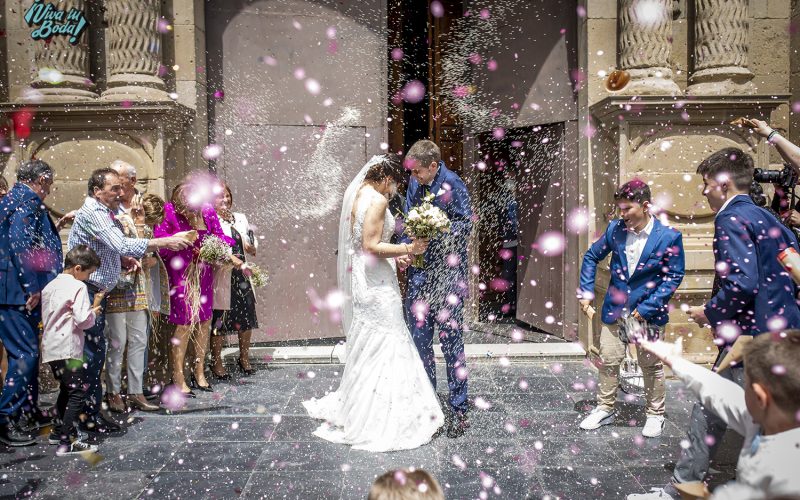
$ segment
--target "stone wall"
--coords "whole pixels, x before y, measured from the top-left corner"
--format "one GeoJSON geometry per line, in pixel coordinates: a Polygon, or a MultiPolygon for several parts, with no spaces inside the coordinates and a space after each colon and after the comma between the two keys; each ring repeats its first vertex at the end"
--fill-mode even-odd
{"type": "Polygon", "coordinates": [[[8,114],[23,110],[31,115],[30,134],[13,136],[11,154],[0,154],[0,168],[10,181],[19,163],[34,156],[47,160],[56,170],[58,181],[46,204],[59,213],[77,208],[83,201],[87,176],[94,169],[108,165],[113,159],[125,159],[137,167],[140,189],[164,195],[167,189],[189,169],[207,167],[200,154],[207,143],[206,98],[204,64],[203,1],[199,0],[108,0],[101,3],[82,0],[61,0],[54,3],[65,9],[75,8],[84,10],[90,24],[74,47],[64,37],[55,37],[48,43],[31,39],[32,29],[25,24],[24,15],[34,0],[6,0],[2,21],[5,26],[4,71],[1,76],[4,102],[0,104],[0,110],[8,114]]]}
{"type": "MultiPolygon", "coordinates": [[[[735,1],[707,0],[589,0],[582,4],[586,14],[582,21],[581,67],[587,80],[579,95],[583,131],[580,149],[580,165],[590,188],[584,198],[595,214],[587,238],[580,243],[584,249],[606,227],[615,186],[636,176],[649,180],[656,202],[664,208],[663,219],[683,232],[687,267],[686,276],[675,300],[667,337],[684,336],[686,352],[698,360],[711,361],[716,353],[709,333],[688,322],[680,304],[699,305],[708,299],[713,279],[713,255],[711,251],[714,218],[701,194],[702,179],[694,173],[699,160],[721,147],[736,145],[751,153],[760,168],[779,167],[779,157],[749,132],[728,125],[736,116],[753,116],[768,120],[776,127],[789,128],[790,54],[789,38],[790,4],[788,0],[735,1]],[[607,77],[616,69],[625,69],[632,78],[626,87],[618,91],[607,91],[607,77]]],[[[588,340],[589,332],[599,333],[599,324],[589,325],[585,318],[581,320],[582,339],[588,340]]],[[[598,279],[598,285],[609,277],[606,270],[598,279]]],[[[598,294],[605,292],[605,285],[598,287],[598,294]]]]}

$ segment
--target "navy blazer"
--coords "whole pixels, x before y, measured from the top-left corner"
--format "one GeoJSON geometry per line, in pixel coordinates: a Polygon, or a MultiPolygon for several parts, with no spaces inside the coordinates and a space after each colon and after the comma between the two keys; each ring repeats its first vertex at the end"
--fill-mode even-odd
{"type": "Polygon", "coordinates": [[[39,292],[62,271],[63,263],[62,244],[55,225],[42,201],[34,191],[22,183],[17,183],[0,202],[0,305],[24,305],[29,295],[39,292]]]}
{"type": "Polygon", "coordinates": [[[748,195],[738,195],[716,216],[713,246],[717,272],[720,279],[720,289],[705,306],[705,313],[712,326],[716,328],[727,322],[735,324],[743,334],[753,335],[775,329],[800,328],[800,310],[796,300],[797,286],[778,261],[778,254],[787,247],[798,249],[798,242],[793,232],[781,223],[772,213],[754,204],[748,195]],[[784,318],[776,324],[769,324],[771,318],[784,318]]]}
{"type": "MultiPolygon", "coordinates": [[[[466,276],[468,264],[467,253],[467,245],[472,227],[472,213],[468,191],[460,177],[454,172],[446,168],[444,162],[440,161],[438,171],[432,182],[430,192],[436,195],[432,204],[443,210],[451,221],[451,233],[432,239],[425,254],[425,270],[440,270],[450,269],[457,270],[459,275],[466,276]],[[457,254],[460,260],[458,265],[451,268],[447,263],[448,254],[457,254]]],[[[411,177],[406,194],[406,200],[404,206],[404,215],[408,215],[408,210],[422,203],[422,188],[415,178],[411,177]]],[[[411,242],[410,238],[404,236],[400,241],[411,242]]],[[[412,269],[412,273],[419,273],[424,270],[412,269]]]]}
{"type": "Polygon", "coordinates": [[[685,260],[681,233],[673,228],[665,227],[655,218],[652,230],[647,240],[636,268],[632,272],[628,269],[625,251],[627,230],[622,219],[616,219],[609,224],[603,236],[592,244],[584,256],[580,276],[580,290],[584,293],[594,294],[596,271],[598,263],[611,253],[610,282],[602,307],[602,321],[607,324],[613,324],[625,314],[629,314],[636,310],[649,323],[663,327],[668,321],[668,302],[682,281],[685,274],[685,260]]]}

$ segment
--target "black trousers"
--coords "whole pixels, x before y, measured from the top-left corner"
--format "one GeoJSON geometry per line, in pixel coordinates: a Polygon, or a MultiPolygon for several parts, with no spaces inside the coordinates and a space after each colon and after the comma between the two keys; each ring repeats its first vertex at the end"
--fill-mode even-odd
{"type": "Polygon", "coordinates": [[[67,359],[48,362],[55,377],[60,382],[60,391],[57,399],[56,406],[61,422],[55,430],[59,437],[61,444],[69,445],[71,437],[77,436],[77,432],[74,427],[74,422],[78,420],[79,415],[83,408],[86,395],[85,385],[87,380],[82,360],[72,359],[67,359]]]}

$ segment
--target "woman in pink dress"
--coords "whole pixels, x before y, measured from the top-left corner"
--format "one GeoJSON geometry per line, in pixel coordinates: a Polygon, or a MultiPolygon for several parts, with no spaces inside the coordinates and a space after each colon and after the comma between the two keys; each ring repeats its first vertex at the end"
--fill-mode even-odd
{"type": "Polygon", "coordinates": [[[199,250],[206,235],[213,234],[229,245],[233,245],[234,241],[225,235],[221,228],[217,214],[210,204],[205,203],[196,208],[187,201],[193,186],[189,183],[182,183],[173,190],[171,201],[164,206],[165,216],[163,222],[154,228],[155,238],[171,235],[184,231],[197,230],[198,237],[193,246],[180,251],[160,250],[160,254],[166,266],[170,287],[170,309],[169,322],[176,326],[175,336],[178,342],[173,344],[170,353],[172,368],[172,382],[185,394],[194,396],[184,377],[183,370],[184,360],[190,336],[195,331],[194,339],[196,357],[194,361],[192,380],[194,386],[201,390],[210,391],[211,388],[204,375],[204,360],[208,347],[213,305],[213,267],[199,261],[199,250]],[[193,323],[191,308],[186,296],[186,286],[187,272],[192,261],[201,268],[200,289],[201,296],[198,323],[193,323]]]}

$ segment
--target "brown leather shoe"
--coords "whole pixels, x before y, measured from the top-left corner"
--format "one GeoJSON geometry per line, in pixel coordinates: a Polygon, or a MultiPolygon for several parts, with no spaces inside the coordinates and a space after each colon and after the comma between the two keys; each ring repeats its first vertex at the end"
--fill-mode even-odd
{"type": "Polygon", "coordinates": [[[109,393],[107,396],[107,403],[110,411],[117,413],[124,413],[127,409],[125,404],[119,394],[109,393]]]}
{"type": "Polygon", "coordinates": [[[143,394],[136,394],[134,395],[129,395],[128,400],[131,407],[139,410],[149,412],[156,411],[160,410],[160,406],[154,405],[147,401],[143,394]]]}

